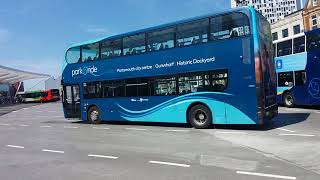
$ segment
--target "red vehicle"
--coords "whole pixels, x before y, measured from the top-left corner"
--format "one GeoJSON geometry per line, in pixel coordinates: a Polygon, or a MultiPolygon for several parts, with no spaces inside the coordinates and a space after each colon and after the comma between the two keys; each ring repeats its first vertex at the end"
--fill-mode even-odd
{"type": "Polygon", "coordinates": [[[51,89],[43,91],[43,95],[41,97],[41,102],[48,102],[59,101],[60,99],[60,94],[58,89],[51,89]]]}

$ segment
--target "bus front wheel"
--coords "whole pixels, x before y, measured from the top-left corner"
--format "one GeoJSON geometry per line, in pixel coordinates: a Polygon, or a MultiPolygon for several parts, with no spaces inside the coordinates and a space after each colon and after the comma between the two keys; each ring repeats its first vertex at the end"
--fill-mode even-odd
{"type": "Polygon", "coordinates": [[[290,92],[286,92],[283,97],[284,103],[285,106],[289,108],[295,107],[294,106],[294,97],[292,93],[290,92]]]}
{"type": "Polygon", "coordinates": [[[212,117],[211,112],[208,107],[207,107],[203,105],[199,104],[192,107],[188,112],[188,121],[194,128],[201,129],[209,128],[211,126],[212,122],[212,117]]]}
{"type": "Polygon", "coordinates": [[[88,122],[92,124],[100,124],[101,122],[101,114],[99,110],[96,106],[91,106],[93,107],[90,107],[87,114],[88,114],[88,122]]]}

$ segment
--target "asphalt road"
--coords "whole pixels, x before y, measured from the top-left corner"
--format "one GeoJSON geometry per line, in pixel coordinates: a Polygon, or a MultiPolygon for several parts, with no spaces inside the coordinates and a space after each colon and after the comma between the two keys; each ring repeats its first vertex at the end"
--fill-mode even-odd
{"type": "Polygon", "coordinates": [[[150,179],[173,180],[236,180],[298,179],[305,180],[320,180],[320,110],[310,109],[292,109],[280,108],[280,114],[269,127],[263,130],[252,129],[247,127],[219,127],[215,129],[199,130],[183,125],[155,124],[114,124],[93,125],[64,119],[60,103],[52,103],[28,107],[0,116],[0,179],[9,180],[44,180],[74,179],[83,180],[129,179],[134,180],[150,179]]]}
{"type": "Polygon", "coordinates": [[[16,111],[20,109],[29,107],[33,106],[40,105],[39,103],[28,103],[26,104],[22,104],[6,105],[0,105],[0,116],[11,112],[14,111],[16,111]]]}

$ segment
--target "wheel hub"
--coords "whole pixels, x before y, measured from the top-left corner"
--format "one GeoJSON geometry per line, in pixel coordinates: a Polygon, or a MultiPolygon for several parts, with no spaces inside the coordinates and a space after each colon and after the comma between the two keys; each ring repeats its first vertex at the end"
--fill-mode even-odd
{"type": "Polygon", "coordinates": [[[195,119],[196,123],[200,124],[200,125],[204,124],[207,120],[207,116],[205,112],[202,110],[197,110],[195,115],[195,119]]]}
{"type": "Polygon", "coordinates": [[[293,100],[291,96],[287,96],[286,98],[286,102],[288,105],[292,105],[293,102],[291,101],[293,100]]]}
{"type": "Polygon", "coordinates": [[[99,118],[99,112],[95,110],[96,111],[92,111],[90,115],[91,120],[94,122],[98,120],[99,118]]]}

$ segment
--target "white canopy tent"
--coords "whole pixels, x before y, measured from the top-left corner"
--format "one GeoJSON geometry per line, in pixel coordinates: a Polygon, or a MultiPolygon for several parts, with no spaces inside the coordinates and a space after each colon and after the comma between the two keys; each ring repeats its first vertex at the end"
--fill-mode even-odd
{"type": "Polygon", "coordinates": [[[13,84],[19,82],[21,82],[25,80],[41,78],[48,78],[51,76],[47,74],[42,74],[30,72],[25,71],[11,68],[3,66],[0,65],[0,84],[13,84]]]}

